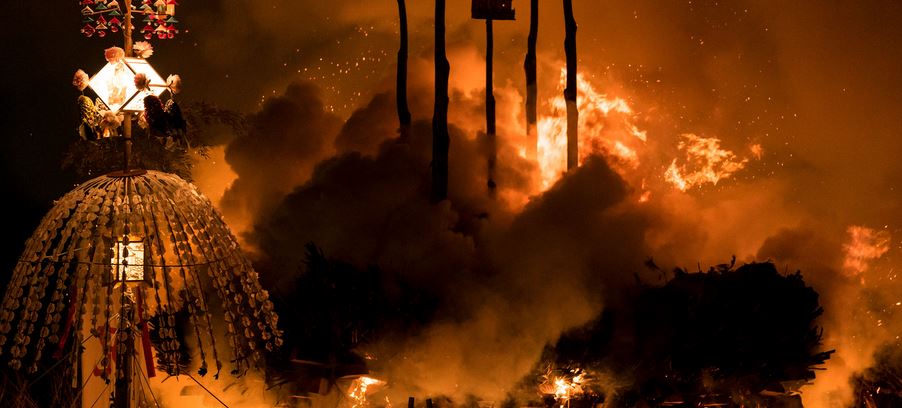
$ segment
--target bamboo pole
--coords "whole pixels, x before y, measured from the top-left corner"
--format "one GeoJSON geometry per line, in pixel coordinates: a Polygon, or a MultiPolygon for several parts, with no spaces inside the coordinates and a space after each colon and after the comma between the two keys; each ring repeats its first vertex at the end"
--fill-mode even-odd
{"type": "Polygon", "coordinates": [[[528,48],[524,63],[524,68],[526,75],[526,108],[527,130],[527,146],[526,151],[528,159],[535,161],[537,157],[538,136],[537,131],[537,76],[536,47],[538,31],[538,0],[531,0],[530,17],[530,27],[528,37],[528,48]]]}
{"type": "Polygon", "coordinates": [[[400,142],[407,142],[411,120],[411,114],[408,107],[407,96],[407,74],[408,52],[408,38],[407,15],[405,0],[398,0],[400,28],[400,45],[397,57],[396,103],[399,122],[400,142]]]}
{"type": "Polygon", "coordinates": [[[564,91],[564,95],[566,103],[567,117],[567,170],[577,168],[579,158],[578,135],[577,79],[576,33],[577,29],[577,25],[573,15],[572,0],[563,0],[565,20],[565,39],[564,43],[566,58],[567,73],[566,76],[566,87],[564,91]]]}
{"type": "Polygon", "coordinates": [[[494,195],[496,187],[494,176],[497,157],[496,136],[496,107],[493,91],[493,20],[489,17],[486,21],[486,117],[487,125],[486,140],[488,152],[487,177],[487,185],[490,196],[494,195]]]}
{"type": "Polygon", "coordinates": [[[435,54],[434,58],[435,72],[435,96],[434,113],[432,123],[433,138],[432,155],[432,202],[439,202],[447,198],[448,190],[448,161],[450,142],[447,120],[449,99],[448,94],[448,85],[450,70],[450,66],[446,56],[445,35],[445,0],[435,0],[435,54]]]}
{"type": "MultiPolygon", "coordinates": [[[[125,111],[123,124],[124,150],[123,172],[127,175],[130,172],[132,151],[132,113],[125,111]]],[[[132,19],[131,0],[123,2],[125,8],[124,17],[125,20],[123,32],[124,40],[124,51],[126,57],[133,57],[132,31],[133,31],[132,19]]]]}

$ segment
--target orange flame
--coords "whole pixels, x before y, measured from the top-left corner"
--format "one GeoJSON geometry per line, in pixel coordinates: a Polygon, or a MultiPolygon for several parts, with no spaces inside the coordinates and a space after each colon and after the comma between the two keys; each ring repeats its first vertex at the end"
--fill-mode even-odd
{"type": "Polygon", "coordinates": [[[665,172],[665,179],[678,189],[682,191],[708,183],[715,185],[721,180],[731,177],[734,173],[744,168],[749,159],[740,159],[731,151],[720,148],[720,139],[700,137],[694,134],[683,134],[678,146],[679,150],[685,153],[685,160],[674,159],[665,172]]]}
{"type": "Polygon", "coordinates": [[[588,380],[586,371],[579,369],[573,369],[571,372],[572,376],[554,376],[546,374],[544,383],[539,386],[539,391],[544,394],[554,395],[555,400],[559,407],[566,407],[572,397],[580,395],[584,393],[584,387],[588,380]]]}
{"type": "MultiPolygon", "coordinates": [[[[635,114],[626,100],[600,93],[593,86],[583,75],[578,75],[577,79],[579,119],[578,123],[580,149],[579,160],[580,164],[588,157],[595,154],[601,154],[613,159],[614,164],[629,169],[636,169],[640,163],[636,147],[647,141],[647,132],[640,129],[635,123],[635,114]]],[[[543,190],[557,181],[566,169],[566,149],[567,145],[566,128],[566,102],[561,93],[548,102],[551,108],[551,113],[538,119],[538,159],[543,190]]],[[[562,69],[558,90],[563,91],[566,81],[566,70],[562,69]]]]}
{"type": "Polygon", "coordinates": [[[368,406],[367,397],[367,391],[370,386],[381,385],[385,382],[368,376],[362,376],[355,379],[351,384],[348,390],[348,394],[353,408],[362,408],[368,406]]]}
{"type": "Polygon", "coordinates": [[[868,270],[870,261],[881,258],[889,250],[891,238],[889,232],[885,230],[877,230],[862,226],[850,226],[847,230],[849,237],[849,243],[844,245],[845,258],[844,261],[844,268],[847,274],[854,276],[860,275],[868,270]]]}

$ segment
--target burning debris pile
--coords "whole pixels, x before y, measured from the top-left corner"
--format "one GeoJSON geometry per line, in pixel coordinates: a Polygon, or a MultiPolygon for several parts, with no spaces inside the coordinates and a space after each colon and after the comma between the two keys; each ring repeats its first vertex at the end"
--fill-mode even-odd
{"type": "Polygon", "coordinates": [[[588,392],[587,372],[603,373],[612,378],[618,378],[621,384],[599,384],[606,407],[667,406],[772,406],[795,400],[799,407],[798,387],[815,378],[813,369],[824,364],[833,352],[821,350],[821,331],[815,320],[822,313],[816,292],[805,285],[800,273],[783,276],[769,262],[744,265],[734,270],[731,265],[722,265],[705,273],[688,273],[678,268],[666,284],[660,287],[639,285],[625,303],[610,306],[590,324],[566,333],[554,346],[547,349],[543,361],[556,367],[584,367],[570,371],[571,375],[546,379],[540,387],[544,394],[553,395],[558,406],[569,406],[573,399],[599,399],[596,393],[588,392]]]}
{"type": "Polygon", "coordinates": [[[902,407],[902,346],[898,344],[885,346],[878,351],[875,356],[876,363],[864,372],[857,375],[852,380],[855,391],[855,397],[854,408],[902,407]]]}

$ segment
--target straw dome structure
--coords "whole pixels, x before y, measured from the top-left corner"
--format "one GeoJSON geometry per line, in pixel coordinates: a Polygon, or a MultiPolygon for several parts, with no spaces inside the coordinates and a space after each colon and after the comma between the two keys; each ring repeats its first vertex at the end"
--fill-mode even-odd
{"type": "MultiPolygon", "coordinates": [[[[13,369],[25,368],[34,373],[52,354],[67,351],[90,335],[100,339],[105,357],[115,352],[116,328],[139,327],[147,341],[147,330],[153,330],[157,364],[171,375],[179,372],[181,350],[187,341],[200,354],[200,374],[207,372],[207,360],[212,358],[218,373],[226,357],[238,375],[262,360],[262,350],[278,347],[282,340],[273,306],[250,263],[241,250],[235,238],[214,207],[194,186],[172,174],[144,170],[98,177],[82,184],[58,200],[29,239],[15,268],[0,310],[0,353],[13,369]],[[220,350],[223,339],[229,343],[228,350],[220,350]]],[[[100,362],[109,371],[111,357],[100,362]]]]}

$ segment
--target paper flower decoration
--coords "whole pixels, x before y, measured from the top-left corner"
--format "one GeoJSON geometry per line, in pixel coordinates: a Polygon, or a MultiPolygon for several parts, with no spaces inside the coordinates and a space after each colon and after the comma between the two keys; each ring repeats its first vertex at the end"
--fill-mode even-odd
{"type": "Polygon", "coordinates": [[[139,58],[146,59],[153,55],[153,51],[154,51],[152,46],[149,42],[145,41],[139,41],[133,44],[133,52],[135,57],[139,58]]]}
{"type": "Polygon", "coordinates": [[[105,56],[106,60],[110,63],[115,63],[124,59],[125,53],[123,49],[119,47],[112,47],[105,50],[105,56]]]}
{"type": "Polygon", "coordinates": [[[182,84],[180,76],[175,74],[168,76],[167,81],[167,85],[170,91],[174,95],[180,93],[182,88],[182,84]]]}
{"type": "Polygon", "coordinates": [[[150,81],[145,73],[139,73],[134,76],[134,82],[135,86],[139,91],[148,90],[150,85],[150,81]]]}
{"type": "Polygon", "coordinates": [[[111,111],[102,111],[101,114],[101,119],[100,126],[103,131],[103,137],[108,137],[113,136],[117,128],[121,125],[123,118],[115,112],[111,111]]]}
{"type": "Polygon", "coordinates": [[[78,69],[74,75],[72,83],[79,91],[83,91],[88,85],[89,79],[88,75],[82,70],[78,69]]]}

